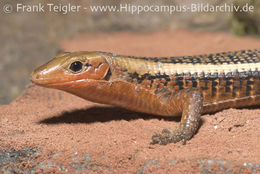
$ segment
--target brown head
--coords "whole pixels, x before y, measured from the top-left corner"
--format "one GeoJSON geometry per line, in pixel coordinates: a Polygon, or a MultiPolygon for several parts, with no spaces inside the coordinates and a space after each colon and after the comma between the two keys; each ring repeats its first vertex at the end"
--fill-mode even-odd
{"type": "Polygon", "coordinates": [[[78,83],[92,83],[98,80],[105,80],[105,79],[109,72],[109,66],[104,56],[107,53],[93,52],[77,52],[73,53],[63,53],[59,54],[53,59],[47,63],[39,67],[32,72],[31,77],[31,81],[36,84],[41,86],[53,88],[62,89],[66,88],[66,86],[74,86],[78,83]]]}

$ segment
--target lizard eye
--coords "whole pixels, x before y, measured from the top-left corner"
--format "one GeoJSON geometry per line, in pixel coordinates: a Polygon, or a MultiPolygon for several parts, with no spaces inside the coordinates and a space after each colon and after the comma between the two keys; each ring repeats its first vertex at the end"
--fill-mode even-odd
{"type": "Polygon", "coordinates": [[[80,72],[78,71],[82,70],[82,63],[78,61],[73,62],[70,66],[70,69],[75,72],[80,72]]]}

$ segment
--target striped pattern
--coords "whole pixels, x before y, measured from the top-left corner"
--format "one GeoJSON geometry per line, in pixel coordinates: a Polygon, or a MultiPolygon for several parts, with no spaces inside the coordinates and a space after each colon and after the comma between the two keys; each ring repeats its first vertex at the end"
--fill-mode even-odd
{"type": "Polygon", "coordinates": [[[260,65],[260,49],[256,49],[254,50],[247,50],[231,52],[213,54],[193,56],[176,57],[160,58],[149,58],[126,56],[116,56],[112,58],[111,62],[115,63],[123,69],[127,69],[131,73],[135,73],[142,75],[148,72],[153,75],[160,73],[170,74],[177,74],[188,73],[192,74],[197,73],[198,75],[209,74],[207,73],[214,74],[214,73],[223,74],[250,71],[254,71],[259,69],[260,65]]]}
{"type": "Polygon", "coordinates": [[[107,56],[107,60],[115,73],[119,75],[116,78],[130,82],[134,84],[139,85],[155,92],[159,91],[164,88],[173,91],[179,90],[192,87],[198,88],[202,92],[204,99],[204,105],[212,105],[226,102],[232,100],[236,100],[249,97],[253,98],[256,96],[260,96],[260,49],[253,50],[246,50],[213,54],[193,56],[158,58],[151,58],[114,55],[107,56]]]}

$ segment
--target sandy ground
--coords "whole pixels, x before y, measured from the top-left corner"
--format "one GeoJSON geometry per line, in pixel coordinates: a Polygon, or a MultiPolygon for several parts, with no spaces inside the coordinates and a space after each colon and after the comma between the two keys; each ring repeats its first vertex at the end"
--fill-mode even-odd
{"type": "MultiPolygon", "coordinates": [[[[132,112],[119,108],[92,103],[61,91],[31,86],[18,98],[9,105],[0,106],[0,172],[45,172],[61,173],[65,172],[78,173],[210,173],[260,173],[260,108],[242,109],[230,109],[219,112],[213,115],[203,115],[202,124],[197,134],[185,145],[178,143],[164,146],[158,145],[150,145],[151,136],[155,132],[159,132],[164,128],[177,128],[180,119],[165,118],[132,112]]],[[[223,33],[204,33],[184,31],[169,32],[169,31],[162,32],[137,34],[131,33],[119,33],[87,35],[83,35],[61,42],[61,48],[66,51],[91,50],[98,50],[130,55],[151,56],[174,56],[227,51],[260,47],[260,40],[249,38],[239,38],[223,33]]]]}

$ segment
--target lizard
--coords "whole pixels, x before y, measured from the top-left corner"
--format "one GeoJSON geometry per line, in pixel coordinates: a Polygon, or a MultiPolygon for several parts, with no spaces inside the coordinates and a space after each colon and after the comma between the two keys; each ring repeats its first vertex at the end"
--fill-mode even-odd
{"type": "Polygon", "coordinates": [[[163,116],[181,116],[181,120],[179,126],[175,130],[164,128],[161,133],[153,133],[151,143],[165,145],[169,143],[175,143],[180,141],[184,144],[193,137],[199,128],[201,115],[215,112],[229,108],[240,108],[260,105],[260,49],[249,49],[247,50],[242,50],[191,56],[157,57],[142,57],[118,55],[113,53],[94,51],[64,52],[59,54],[52,60],[34,70],[31,75],[31,81],[37,85],[49,88],[53,88],[65,91],[85,99],[93,102],[117,106],[138,112],[163,116]]]}

